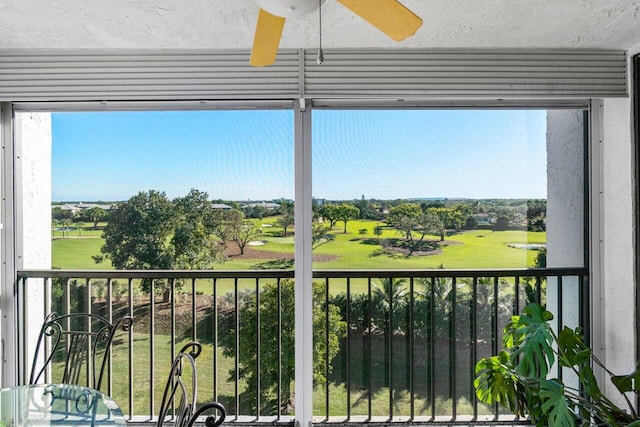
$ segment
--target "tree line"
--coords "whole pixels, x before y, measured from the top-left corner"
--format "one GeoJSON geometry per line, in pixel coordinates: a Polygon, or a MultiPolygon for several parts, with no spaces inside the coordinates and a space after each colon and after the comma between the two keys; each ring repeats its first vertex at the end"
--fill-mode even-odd
{"type": "MultiPolygon", "coordinates": [[[[267,215],[278,215],[274,224],[283,229],[283,236],[287,236],[294,224],[294,205],[292,201],[280,200],[277,210],[268,210],[259,204],[254,204],[244,210],[235,202],[228,202],[230,209],[217,209],[206,193],[193,188],[187,195],[169,200],[164,192],[152,190],[139,193],[126,201],[117,203],[107,212],[98,206],[83,210],[75,214],[54,206],[52,213],[55,222],[63,225],[63,232],[76,222],[91,222],[96,229],[100,221],[107,221],[103,231],[104,244],[99,255],[93,257],[98,264],[108,257],[115,269],[212,269],[216,263],[222,263],[226,258],[227,244],[236,245],[242,255],[249,243],[262,234],[261,226],[248,218],[262,218],[267,215]]],[[[488,226],[496,230],[525,229],[532,231],[545,231],[546,200],[437,200],[417,201],[399,200],[363,200],[320,203],[314,199],[313,248],[332,240],[332,228],[340,221],[346,234],[348,221],[359,219],[376,219],[397,230],[403,237],[402,245],[410,254],[423,248],[427,236],[436,235],[444,242],[448,232],[478,228],[478,213],[493,220],[488,226]]],[[[372,230],[379,238],[382,234],[384,225],[380,224],[372,230]]]]}
{"type": "Polygon", "coordinates": [[[546,231],[546,200],[542,199],[450,199],[435,200],[405,199],[388,200],[368,199],[363,198],[359,200],[343,201],[325,201],[314,200],[313,213],[317,216],[326,214],[327,205],[334,206],[348,205],[356,208],[358,212],[354,218],[385,221],[393,209],[402,205],[418,206],[422,212],[432,211],[437,214],[444,223],[445,228],[456,229],[492,228],[496,230],[517,229],[525,229],[529,231],[546,231]],[[492,220],[492,224],[488,225],[479,224],[478,216],[484,215],[492,220]],[[438,209],[442,211],[433,211],[438,209]]]}

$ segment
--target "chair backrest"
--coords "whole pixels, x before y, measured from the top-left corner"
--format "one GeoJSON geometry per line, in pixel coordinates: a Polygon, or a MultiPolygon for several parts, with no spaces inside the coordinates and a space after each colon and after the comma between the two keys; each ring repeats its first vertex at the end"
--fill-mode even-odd
{"type": "Polygon", "coordinates": [[[197,401],[197,373],[195,360],[201,352],[201,346],[198,342],[192,341],[183,346],[173,361],[163,396],[158,419],[157,427],[162,427],[167,417],[173,414],[175,418],[175,427],[192,427],[200,415],[208,411],[215,410],[214,414],[208,415],[204,424],[209,427],[217,427],[225,420],[226,413],[224,406],[217,402],[211,402],[203,405],[196,409],[197,401]],[[184,382],[190,375],[190,381],[184,382]]]}
{"type": "Polygon", "coordinates": [[[36,348],[30,376],[29,384],[37,384],[49,369],[51,377],[47,382],[67,384],[83,385],[96,389],[100,389],[109,354],[115,333],[119,330],[128,331],[134,320],[128,315],[113,323],[101,316],[88,313],[74,313],[61,316],[54,312],[47,316],[41,328],[36,348]]]}

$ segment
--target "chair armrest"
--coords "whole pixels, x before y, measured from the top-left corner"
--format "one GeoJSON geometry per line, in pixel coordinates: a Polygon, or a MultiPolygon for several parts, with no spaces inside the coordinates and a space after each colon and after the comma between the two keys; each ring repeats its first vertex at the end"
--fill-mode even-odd
{"type": "Polygon", "coordinates": [[[200,416],[206,412],[212,410],[216,410],[216,414],[211,414],[206,417],[205,424],[208,427],[217,427],[221,425],[224,421],[226,417],[226,410],[223,405],[217,402],[211,402],[203,405],[199,407],[195,413],[191,417],[187,425],[188,427],[192,427],[200,416]]]}

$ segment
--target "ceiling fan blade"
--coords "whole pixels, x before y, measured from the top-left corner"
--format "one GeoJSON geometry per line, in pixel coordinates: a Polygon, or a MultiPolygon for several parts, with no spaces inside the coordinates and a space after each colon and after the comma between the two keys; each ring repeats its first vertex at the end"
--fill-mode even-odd
{"type": "Polygon", "coordinates": [[[422,19],[396,0],[337,0],[337,1],[396,41],[401,41],[415,34],[422,24],[422,19]]]}
{"type": "Polygon", "coordinates": [[[253,44],[250,60],[251,66],[266,66],[274,63],[276,59],[280,40],[286,18],[273,15],[260,8],[253,44]]]}

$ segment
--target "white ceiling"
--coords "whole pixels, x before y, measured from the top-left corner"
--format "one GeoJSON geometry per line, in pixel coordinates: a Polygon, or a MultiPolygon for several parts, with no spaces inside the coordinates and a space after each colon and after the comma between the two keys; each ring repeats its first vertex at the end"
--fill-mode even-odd
{"type": "MultiPolygon", "coordinates": [[[[394,42],[333,0],[327,0],[323,8],[323,47],[486,48],[588,48],[629,49],[640,42],[640,0],[402,0],[404,4],[424,19],[424,23],[415,36],[400,43],[394,42]]],[[[0,0],[0,48],[168,48],[245,49],[251,46],[258,8],[252,0],[0,0]]],[[[318,45],[318,16],[316,12],[304,17],[288,20],[285,26],[281,48],[312,48],[318,45]]]]}

